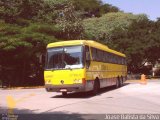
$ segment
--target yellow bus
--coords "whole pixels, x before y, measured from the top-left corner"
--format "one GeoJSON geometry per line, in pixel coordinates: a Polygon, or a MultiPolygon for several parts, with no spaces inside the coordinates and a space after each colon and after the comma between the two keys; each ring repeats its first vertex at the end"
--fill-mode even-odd
{"type": "Polygon", "coordinates": [[[90,40],[71,40],[69,41],[65,41],[52,43],[47,45],[46,63],[45,68],[44,75],[45,83],[45,87],[48,92],[62,92],[62,95],[67,95],[67,92],[80,92],[91,91],[96,95],[101,87],[102,88],[109,86],[114,86],[118,88],[118,87],[122,86],[124,82],[126,79],[127,74],[126,57],[125,55],[121,53],[111,49],[104,45],[94,41],[90,40]]]}

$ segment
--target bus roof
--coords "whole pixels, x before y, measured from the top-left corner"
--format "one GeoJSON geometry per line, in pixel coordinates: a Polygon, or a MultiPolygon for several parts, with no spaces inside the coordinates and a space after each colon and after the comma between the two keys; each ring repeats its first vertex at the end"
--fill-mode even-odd
{"type": "Polygon", "coordinates": [[[56,47],[64,46],[79,45],[86,45],[99,49],[106,51],[111,53],[116,54],[123,57],[126,57],[125,54],[119,52],[111,49],[109,48],[108,47],[108,46],[102,44],[92,40],[71,40],[67,41],[63,41],[51,43],[47,45],[47,48],[51,48],[56,47]]]}

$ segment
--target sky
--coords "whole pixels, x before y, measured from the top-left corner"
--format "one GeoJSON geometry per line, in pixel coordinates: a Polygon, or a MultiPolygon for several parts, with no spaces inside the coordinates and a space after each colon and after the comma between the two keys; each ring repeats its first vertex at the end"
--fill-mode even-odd
{"type": "Polygon", "coordinates": [[[128,13],[132,12],[134,14],[140,14],[142,13],[147,15],[149,19],[154,20],[156,20],[157,17],[160,17],[160,0],[101,0],[105,3],[107,3],[117,7],[121,10],[125,12],[130,12],[128,13]]]}

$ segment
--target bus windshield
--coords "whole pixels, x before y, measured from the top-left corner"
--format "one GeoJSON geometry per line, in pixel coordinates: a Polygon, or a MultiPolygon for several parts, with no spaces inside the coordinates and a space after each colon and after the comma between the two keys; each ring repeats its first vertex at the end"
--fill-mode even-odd
{"type": "Polygon", "coordinates": [[[67,46],[65,47],[51,48],[47,50],[47,56],[46,65],[46,69],[68,69],[81,68],[83,67],[82,60],[82,50],[83,52],[82,48],[84,47],[80,46],[71,46],[67,47],[67,46]]]}

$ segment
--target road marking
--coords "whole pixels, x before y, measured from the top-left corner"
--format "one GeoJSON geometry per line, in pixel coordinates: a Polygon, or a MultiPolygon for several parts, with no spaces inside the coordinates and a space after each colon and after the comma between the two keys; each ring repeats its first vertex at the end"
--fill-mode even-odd
{"type": "Polygon", "coordinates": [[[18,104],[20,102],[22,102],[29,98],[33,96],[35,96],[35,94],[30,94],[26,96],[21,98],[18,100],[17,99],[18,104]]]}
{"type": "Polygon", "coordinates": [[[35,96],[35,94],[30,94],[17,100],[15,100],[12,96],[8,96],[6,97],[8,110],[8,114],[13,114],[13,111],[17,104],[18,103],[22,102],[29,98],[33,96],[35,96]]]}
{"type": "Polygon", "coordinates": [[[7,102],[8,110],[8,114],[13,114],[13,110],[15,107],[17,103],[12,96],[7,96],[7,102]]]}

